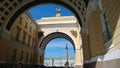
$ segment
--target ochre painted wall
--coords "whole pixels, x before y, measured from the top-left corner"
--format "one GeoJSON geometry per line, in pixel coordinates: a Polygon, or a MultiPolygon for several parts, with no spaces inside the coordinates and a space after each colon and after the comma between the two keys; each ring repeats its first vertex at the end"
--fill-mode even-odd
{"type": "Polygon", "coordinates": [[[84,60],[90,59],[91,57],[91,53],[89,41],[89,37],[87,33],[82,33],[81,36],[82,36],[82,40],[83,52],[84,60]]]}
{"type": "MultiPolygon", "coordinates": [[[[110,44],[114,46],[109,50],[112,51],[113,51],[120,48],[120,7],[119,9],[120,4],[120,0],[102,0],[104,11],[106,11],[107,16],[108,18],[108,22],[110,27],[110,31],[112,35],[112,38],[109,43],[110,44]]],[[[106,45],[109,46],[110,48],[110,45],[106,45]]]]}
{"type": "Polygon", "coordinates": [[[32,62],[30,62],[31,58],[30,60],[31,53],[32,55],[32,61],[33,61],[33,58],[34,54],[33,56],[34,50],[29,48],[18,45],[19,44],[15,45],[17,44],[12,42],[14,41],[11,41],[2,37],[0,39],[0,61],[5,61],[7,63],[13,63],[12,58],[13,54],[13,50],[16,49],[17,50],[16,61],[16,62],[20,61],[20,55],[22,50],[24,55],[23,56],[23,63],[25,63],[26,59],[26,53],[29,53],[29,56],[28,60],[29,62],[27,63],[34,63],[32,62]]]}
{"type": "Polygon", "coordinates": [[[93,11],[88,22],[88,32],[90,44],[89,42],[90,46],[91,54],[92,57],[99,55],[102,55],[106,53],[104,52],[106,52],[104,43],[103,38],[102,30],[101,21],[101,17],[100,19],[101,12],[99,8],[97,7],[95,11],[93,11]]]}

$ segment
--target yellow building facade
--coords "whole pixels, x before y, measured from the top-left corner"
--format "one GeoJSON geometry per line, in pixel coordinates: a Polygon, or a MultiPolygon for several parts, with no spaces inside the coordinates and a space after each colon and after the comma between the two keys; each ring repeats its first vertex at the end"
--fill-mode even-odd
{"type": "MultiPolygon", "coordinates": [[[[8,38],[3,36],[0,36],[0,59],[2,65],[2,63],[13,64],[20,63],[29,64],[33,64],[34,60],[34,52],[35,42],[36,26],[35,22],[28,12],[25,12],[22,14],[15,20],[14,25],[13,25],[11,30],[10,31],[10,36],[9,34],[8,38]]],[[[4,34],[3,31],[2,33],[4,34]]]]}

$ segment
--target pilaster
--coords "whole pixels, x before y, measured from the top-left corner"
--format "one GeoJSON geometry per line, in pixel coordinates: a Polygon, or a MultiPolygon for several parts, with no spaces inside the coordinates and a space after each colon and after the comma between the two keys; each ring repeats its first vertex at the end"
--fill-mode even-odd
{"type": "Polygon", "coordinates": [[[34,58],[34,63],[37,64],[43,64],[44,62],[44,50],[40,49],[41,48],[36,48],[34,54],[35,55],[34,58]]]}

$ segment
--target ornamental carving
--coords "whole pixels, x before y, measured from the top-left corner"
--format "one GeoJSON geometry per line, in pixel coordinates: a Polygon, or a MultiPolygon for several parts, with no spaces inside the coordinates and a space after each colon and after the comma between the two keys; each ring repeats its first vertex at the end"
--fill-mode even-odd
{"type": "Polygon", "coordinates": [[[72,30],[70,31],[72,35],[76,38],[77,38],[77,31],[72,30]]]}

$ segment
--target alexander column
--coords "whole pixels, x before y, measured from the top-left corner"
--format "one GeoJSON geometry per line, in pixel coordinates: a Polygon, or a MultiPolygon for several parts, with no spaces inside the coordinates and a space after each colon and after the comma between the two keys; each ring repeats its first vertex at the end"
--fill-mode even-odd
{"type": "Polygon", "coordinates": [[[68,48],[66,43],[66,59],[65,68],[68,68],[69,67],[68,56],[68,48]]]}

